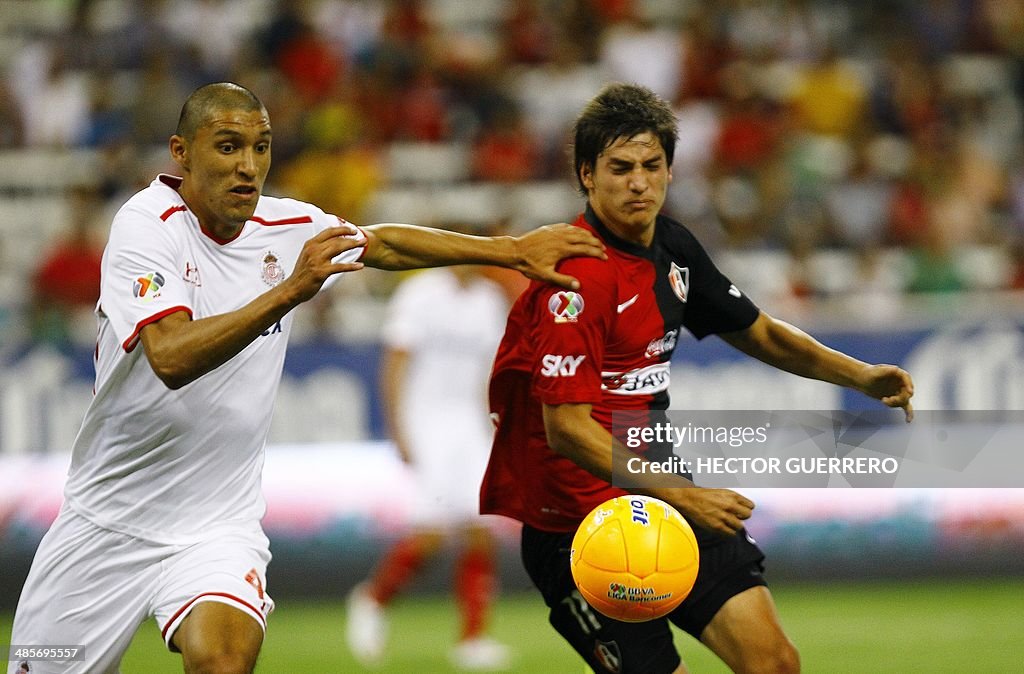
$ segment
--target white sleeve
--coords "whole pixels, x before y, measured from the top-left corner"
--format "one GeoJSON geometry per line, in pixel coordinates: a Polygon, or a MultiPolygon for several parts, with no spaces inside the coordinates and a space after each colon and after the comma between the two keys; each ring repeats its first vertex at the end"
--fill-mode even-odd
{"type": "Polygon", "coordinates": [[[131,351],[137,344],[142,327],[174,312],[184,310],[191,316],[193,312],[193,301],[189,286],[183,279],[185,261],[181,255],[181,245],[170,229],[173,225],[133,208],[124,208],[115,216],[102,264],[99,310],[107,317],[114,332],[125,351],[131,351]]]}
{"type": "MultiPolygon", "coordinates": [[[[345,220],[339,216],[328,214],[314,206],[308,205],[313,211],[312,216],[314,227],[314,236],[326,229],[341,224],[356,227],[359,233],[351,238],[361,238],[364,245],[347,250],[333,259],[334,263],[358,262],[365,253],[366,236],[357,226],[345,220]]],[[[321,291],[330,287],[340,279],[345,274],[334,274],[322,286],[321,291]]]]}

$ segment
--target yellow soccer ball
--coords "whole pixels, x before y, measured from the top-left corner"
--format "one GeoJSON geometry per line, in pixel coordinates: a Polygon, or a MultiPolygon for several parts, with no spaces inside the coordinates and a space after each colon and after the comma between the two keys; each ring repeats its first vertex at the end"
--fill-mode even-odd
{"type": "Polygon", "coordinates": [[[640,622],[661,617],[675,609],[687,596],[695,583],[699,566],[699,550],[693,530],[675,508],[660,500],[646,496],[628,495],[608,500],[593,510],[581,523],[573,539],[570,558],[572,576],[581,595],[594,609],[611,618],[627,622],[640,622]]]}

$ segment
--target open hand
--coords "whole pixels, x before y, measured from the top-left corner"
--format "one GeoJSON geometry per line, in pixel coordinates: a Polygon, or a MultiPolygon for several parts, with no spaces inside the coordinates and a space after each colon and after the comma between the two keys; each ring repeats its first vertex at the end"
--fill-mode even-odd
{"type": "Polygon", "coordinates": [[[320,289],[326,280],[334,274],[362,269],[364,265],[360,262],[334,262],[335,258],[346,251],[366,244],[366,239],[358,229],[347,223],[340,226],[325,229],[305,243],[291,275],[285,282],[290,284],[296,294],[298,302],[303,302],[313,297],[320,289]]]}
{"type": "Polygon", "coordinates": [[[606,259],[603,243],[587,230],[564,223],[547,225],[531,231],[515,239],[518,253],[515,268],[529,278],[558,285],[570,289],[579,289],[579,282],[573,276],[558,273],[555,268],[559,261],[569,257],[586,256],[606,259]]]}
{"type": "Polygon", "coordinates": [[[692,488],[675,489],[672,494],[675,498],[665,499],[675,506],[693,524],[724,535],[732,535],[742,528],[745,520],[749,519],[755,506],[751,500],[736,492],[726,489],[692,488]]]}

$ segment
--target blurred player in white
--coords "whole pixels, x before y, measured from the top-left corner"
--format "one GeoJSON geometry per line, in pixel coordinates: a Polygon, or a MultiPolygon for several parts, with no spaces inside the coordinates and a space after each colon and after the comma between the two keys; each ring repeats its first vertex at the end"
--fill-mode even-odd
{"type": "Polygon", "coordinates": [[[479,490],[494,433],[486,407],[486,385],[495,352],[502,335],[509,304],[502,288],[469,265],[420,272],[400,285],[391,300],[381,336],[385,347],[381,371],[381,390],[389,433],[401,458],[412,470],[417,488],[411,532],[386,554],[368,581],[355,588],[349,602],[347,637],[352,652],[367,665],[380,661],[388,638],[384,608],[449,538],[462,544],[455,565],[454,591],[462,621],[460,639],[450,655],[455,665],[465,669],[501,669],[509,663],[508,648],[485,635],[487,614],[493,598],[495,585],[494,540],[486,518],[479,514],[479,490]]]}
{"type": "Polygon", "coordinates": [[[94,397],[74,445],[63,509],[39,546],[19,601],[11,641],[29,647],[82,646],[85,658],[76,662],[29,662],[32,674],[114,673],[139,624],[153,615],[170,650],[181,651],[185,672],[252,672],[263,640],[267,617],[275,605],[266,591],[265,571],[271,555],[259,522],[265,511],[260,487],[264,448],[292,321],[290,310],[313,297],[332,277],[369,265],[392,269],[474,262],[514,266],[528,273],[570,281],[553,271],[554,259],[568,252],[600,250],[560,227],[525,235],[532,240],[474,238],[409,226],[381,225],[360,230],[310,204],[260,195],[270,166],[271,128],[267,111],[250,90],[221,82],[197,89],[187,100],[169,150],[183,177],[162,175],[128,201],[115,216],[103,259],[94,397]]]}

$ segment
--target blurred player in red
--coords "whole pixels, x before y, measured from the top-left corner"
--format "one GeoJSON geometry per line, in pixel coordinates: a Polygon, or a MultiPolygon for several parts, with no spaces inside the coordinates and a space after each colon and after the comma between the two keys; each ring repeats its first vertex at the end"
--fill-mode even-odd
{"type": "Polygon", "coordinates": [[[460,640],[451,653],[453,663],[462,669],[484,670],[505,668],[509,661],[508,649],[485,635],[487,617],[496,586],[493,536],[486,518],[478,514],[479,489],[493,435],[486,404],[487,380],[509,306],[502,288],[482,275],[474,265],[424,271],[401,283],[392,299],[381,335],[385,346],[381,374],[381,391],[390,435],[401,457],[414,475],[416,492],[411,533],[391,548],[367,582],[354,589],[349,602],[347,637],[353,653],[366,664],[376,663],[383,654],[387,635],[385,607],[427,561],[439,552],[446,540],[457,540],[461,551],[454,564],[454,591],[462,621],[460,640]]]}
{"type": "MultiPolygon", "coordinates": [[[[601,237],[607,246],[608,258],[568,260],[560,267],[581,279],[579,292],[534,282],[513,306],[492,375],[489,400],[499,423],[481,495],[481,512],[506,515],[522,522],[523,563],[550,610],[549,621],[595,671],[622,674],[667,674],[687,671],[673,643],[669,621],[700,640],[736,672],[797,672],[800,656],[784,632],[762,574],[763,554],[743,528],[755,505],[733,490],[696,488],[685,476],[660,476],[659,485],[636,490],[674,504],[694,526],[701,549],[701,567],[695,587],[683,604],[666,618],[642,623],[621,623],[598,614],[583,601],[570,576],[569,551],[574,531],[587,513],[607,499],[625,493],[611,485],[613,472],[627,476],[626,461],[633,456],[611,435],[613,411],[651,417],[668,408],[669,364],[682,328],[701,338],[714,333],[745,353],[783,370],[857,389],[911,415],[912,381],[907,373],[893,365],[869,365],[821,345],[805,333],[762,312],[716,268],[701,245],[684,226],[659,214],[666,196],[677,133],[676,121],[669,105],[643,86],[611,84],[586,106],[575,123],[574,166],[588,205],[575,224],[601,237]]],[[[648,451],[645,459],[665,458],[648,451]]]]}
{"type": "Polygon", "coordinates": [[[264,449],[295,308],[315,296],[324,286],[365,264],[393,270],[464,263],[500,264],[568,285],[572,280],[554,271],[554,263],[566,254],[602,254],[596,242],[567,226],[532,231],[519,239],[472,237],[412,226],[382,225],[359,229],[311,204],[261,195],[271,162],[272,131],[267,110],[251,91],[232,83],[214,83],[195,90],[186,101],[168,149],[183,175],[160,175],[115,214],[101,269],[95,393],[73,448],[63,507],[38,548],[20,598],[12,633],[12,643],[83,645],[85,659],[74,662],[31,662],[33,674],[114,673],[138,626],[153,616],[170,651],[180,652],[187,672],[251,672],[261,648],[267,616],[273,609],[265,574],[271,551],[260,524],[265,508],[260,486],[264,449]]]}
{"type": "Polygon", "coordinates": [[[95,215],[101,205],[96,191],[88,187],[81,186],[71,189],[70,210],[72,217],[66,235],[56,242],[55,246],[45,253],[32,278],[32,299],[30,312],[33,340],[59,347],[72,343],[72,326],[80,313],[86,314],[94,308],[99,294],[102,247],[93,234],[95,215]]]}

